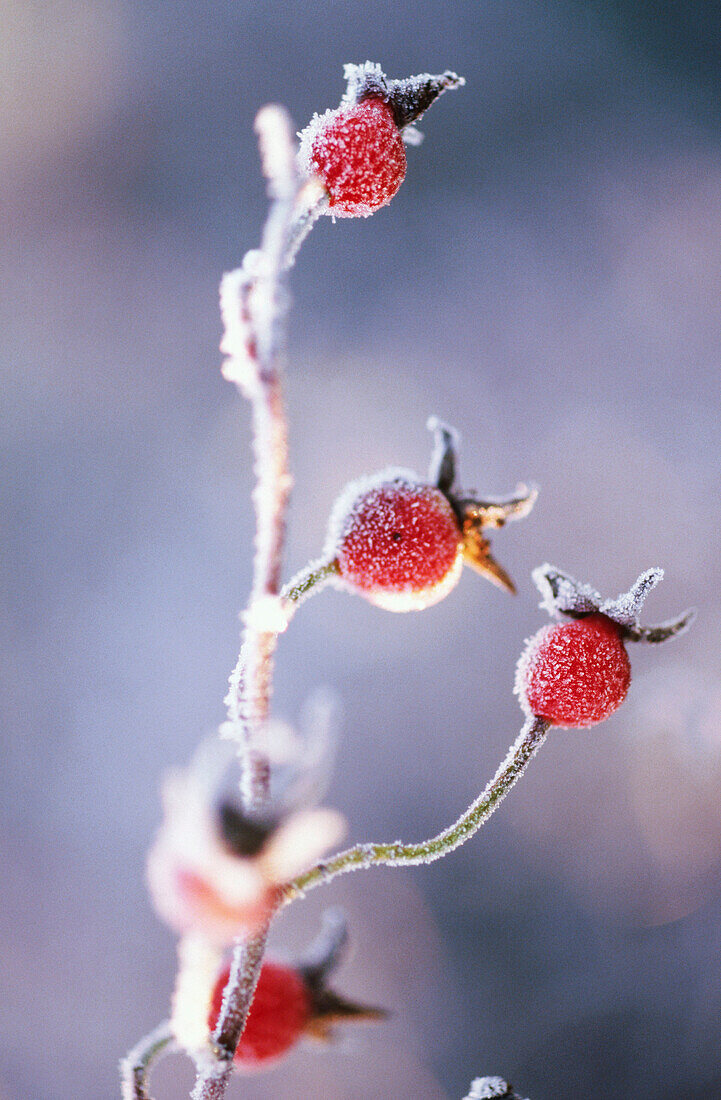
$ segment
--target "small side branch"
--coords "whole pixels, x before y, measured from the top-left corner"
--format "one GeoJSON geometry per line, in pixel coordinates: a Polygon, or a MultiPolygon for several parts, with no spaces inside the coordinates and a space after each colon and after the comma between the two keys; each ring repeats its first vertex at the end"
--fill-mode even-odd
{"type": "Polygon", "coordinates": [[[337,560],[327,561],[320,560],[311,562],[294,576],[284,587],[281,594],[281,598],[286,604],[288,621],[299,605],[339,576],[339,566],[337,560]]]}
{"type": "Polygon", "coordinates": [[[162,1056],[174,1049],[174,1037],[169,1020],[165,1021],[141,1040],[130,1051],[120,1064],[122,1100],[152,1100],[148,1088],[148,1080],[151,1067],[162,1056]]]}
{"type": "Polygon", "coordinates": [[[406,866],[432,862],[448,854],[472,837],[490,816],[523,773],[545,738],[549,725],[544,719],[536,717],[528,719],[490,783],[455,823],[434,837],[416,844],[405,844],[401,842],[361,844],[348,849],[329,860],[316,865],[294,879],[284,888],[284,902],[287,903],[319,885],[328,883],[339,875],[375,866],[406,866]]]}

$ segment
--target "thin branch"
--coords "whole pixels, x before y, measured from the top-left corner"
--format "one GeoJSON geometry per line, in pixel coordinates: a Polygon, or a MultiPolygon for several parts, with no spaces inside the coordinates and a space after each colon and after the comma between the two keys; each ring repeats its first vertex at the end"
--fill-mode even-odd
{"type": "MultiPolygon", "coordinates": [[[[221,347],[228,357],[223,371],[251,401],[256,483],[253,497],[256,513],[256,533],[252,591],[244,622],[244,634],[238,661],[230,677],[226,701],[230,734],[238,743],[243,764],[242,793],[245,809],[258,810],[268,798],[270,776],[268,760],[254,746],[269,711],[273,662],[278,636],[289,620],[291,606],[305,597],[316,583],[330,575],[327,563],[317,578],[308,573],[283,599],[279,592],[287,506],[291,483],[288,465],[286,419],[282,400],[281,371],[288,300],[283,278],[322,208],[323,198],[314,181],[304,181],[297,168],[295,141],[289,115],[280,107],[266,107],[259,113],[256,124],[271,205],[259,252],[248,256],[241,269],[222,280],[221,307],[225,330],[221,347]]],[[[218,1058],[200,1065],[192,1100],[223,1100],[232,1069],[232,1061],[246,1021],[259,976],[267,935],[267,926],[253,938],[237,944],[214,1037],[218,1058]]]]}
{"type": "Polygon", "coordinates": [[[289,115],[280,107],[270,106],[259,112],[256,124],[271,205],[259,251],[247,255],[242,268],[224,277],[221,289],[221,307],[225,330],[221,347],[228,357],[224,365],[224,375],[235,382],[251,403],[256,482],[253,498],[256,512],[256,533],[252,591],[244,623],[244,634],[239,660],[230,678],[230,689],[226,699],[229,727],[239,746],[244,766],[242,791],[246,808],[258,809],[267,798],[269,781],[267,761],[252,747],[258,732],[268,715],[271,686],[271,669],[278,636],[278,604],[287,503],[291,485],[287,453],[287,429],[281,389],[281,365],[288,300],[283,277],[301,239],[313,223],[313,205],[296,164],[295,141],[289,115]]]}
{"type": "Polygon", "coordinates": [[[267,924],[259,933],[247,940],[236,944],[229,977],[224,993],[219,1019],[212,1039],[217,1051],[217,1058],[200,1066],[191,1100],[223,1100],[232,1070],[233,1058],[245,1025],[257,984],[269,929],[267,924]]]}
{"type": "Polygon", "coordinates": [[[339,566],[336,560],[329,561],[319,560],[310,563],[296,574],[284,587],[281,593],[281,599],[294,606],[287,608],[286,612],[289,619],[301,603],[330,583],[339,575],[339,566]]]}
{"type": "Polygon", "coordinates": [[[490,783],[455,823],[434,837],[416,844],[405,844],[401,842],[360,844],[351,848],[326,861],[320,863],[298,876],[283,889],[283,901],[287,903],[321,884],[326,884],[339,875],[375,866],[406,866],[431,862],[448,854],[472,837],[493,812],[523,773],[545,738],[549,725],[544,719],[536,717],[528,719],[490,783]]]}
{"type": "Polygon", "coordinates": [[[161,1056],[169,1053],[174,1047],[174,1037],[169,1020],[165,1021],[142,1039],[129,1052],[120,1064],[122,1100],[152,1100],[148,1088],[148,1080],[151,1067],[161,1056]]]}

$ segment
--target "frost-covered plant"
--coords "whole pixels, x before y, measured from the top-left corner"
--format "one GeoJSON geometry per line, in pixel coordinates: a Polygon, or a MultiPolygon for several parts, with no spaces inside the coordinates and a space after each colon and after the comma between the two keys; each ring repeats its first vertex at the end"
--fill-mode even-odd
{"type": "Polygon", "coordinates": [[[487,1077],[475,1078],[471,1084],[470,1090],[464,1100],[523,1100],[503,1078],[496,1076],[487,1077]]]}
{"type": "MultiPolygon", "coordinates": [[[[222,737],[236,749],[241,778],[234,783],[226,762],[205,747],[189,767],[167,777],[164,793],[165,818],[148,860],[148,883],[157,912],[179,936],[179,964],[170,1020],[141,1041],[122,1063],[123,1100],[148,1100],[148,1071],[160,1055],[178,1047],[193,1056],[198,1072],[192,1100],[223,1100],[232,1069],[264,1068],[283,1056],[304,1034],[327,1038],[337,1022],[382,1018],[382,1011],[352,1004],[328,988],[327,979],[346,941],[345,924],[334,913],[327,916],[321,937],[306,959],[291,966],[264,958],[268,927],[284,907],[339,875],[366,868],[428,863],[447,854],[474,835],[510,790],[554,725],[586,726],[602,720],[623,702],[630,682],[627,641],[663,642],[689,626],[691,613],[660,627],[642,628],[637,617],[646,594],[661,579],[661,570],[647,570],[625,596],[611,602],[549,565],[533,573],[550,614],[571,620],[543,628],[528,644],[519,664],[515,685],[526,717],[521,730],[489,784],[451,826],[423,842],[360,843],[328,858],[346,829],[340,813],[313,805],[308,783],[296,783],[292,794],[270,794],[275,762],[268,750],[273,662],[278,639],[303,601],[331,583],[392,611],[421,610],[442,599],[458,581],[464,561],[508,592],[516,591],[509,576],[493,557],[484,531],[529,514],[537,492],[520,485],[509,498],[479,498],[460,489],[456,479],[458,436],[433,416],[429,421],[435,443],[428,477],[395,467],[348,485],[333,509],[322,554],[283,586],[282,555],[290,480],[281,380],[288,272],[305,237],[321,214],[366,217],[392,200],[406,173],[405,144],[417,145],[422,137],[414,125],[440,94],[465,82],[453,72],[389,80],[377,64],[346,65],[347,90],[338,109],[315,116],[296,144],[288,116],[280,107],[264,107],[256,121],[271,206],[260,245],[221,284],[223,374],[252,404],[256,485],[254,499],[257,525],[252,591],[245,613],[240,657],[231,675],[222,737]]],[[[478,1078],[467,1098],[516,1096],[502,1078],[478,1078]]]]}

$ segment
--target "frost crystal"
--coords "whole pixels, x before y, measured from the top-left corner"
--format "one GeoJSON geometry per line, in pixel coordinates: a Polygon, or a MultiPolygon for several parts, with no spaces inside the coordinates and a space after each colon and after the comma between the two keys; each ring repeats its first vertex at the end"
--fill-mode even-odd
{"type": "Polygon", "coordinates": [[[279,596],[267,595],[253,600],[242,616],[244,622],[250,629],[263,633],[281,634],[285,631],[289,622],[289,614],[283,600],[279,596]]]}

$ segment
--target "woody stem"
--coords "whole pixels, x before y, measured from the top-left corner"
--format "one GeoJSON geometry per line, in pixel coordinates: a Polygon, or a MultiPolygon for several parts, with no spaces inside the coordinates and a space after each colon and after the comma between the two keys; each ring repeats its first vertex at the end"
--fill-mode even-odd
{"type": "MultiPolygon", "coordinates": [[[[276,610],[284,608],[279,595],[286,512],[291,483],[288,467],[287,427],[282,397],[281,372],[288,298],[284,277],[318,213],[298,171],[293,131],[289,117],[281,108],[269,107],[260,112],[256,124],[271,204],[252,278],[231,280],[231,285],[238,287],[237,314],[228,314],[223,349],[232,361],[227,375],[245,380],[239,386],[251,402],[256,482],[253,498],[256,512],[256,532],[253,583],[238,662],[229,679],[227,732],[237,740],[243,768],[241,790],[246,810],[259,810],[268,799],[270,776],[267,758],[254,747],[269,712],[273,666],[279,623],[265,622],[261,609],[277,600],[276,610]],[[232,370],[234,356],[238,361],[238,371],[232,370]]],[[[221,1100],[225,1095],[235,1051],[240,1040],[260,973],[268,927],[236,946],[214,1037],[218,1057],[199,1066],[192,1100],[221,1100]]],[[[298,604],[316,583],[309,574],[285,598],[298,604]]]]}
{"type": "Polygon", "coordinates": [[[256,935],[235,945],[229,978],[223,996],[221,1010],[213,1037],[218,1056],[214,1061],[200,1065],[191,1100],[223,1100],[231,1074],[234,1055],[244,1029],[259,977],[268,934],[268,923],[256,935]]]}

